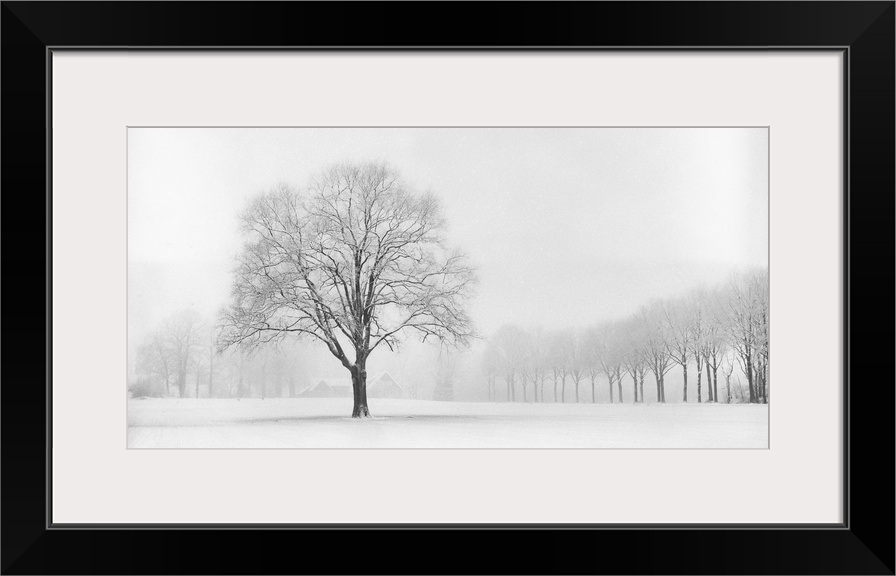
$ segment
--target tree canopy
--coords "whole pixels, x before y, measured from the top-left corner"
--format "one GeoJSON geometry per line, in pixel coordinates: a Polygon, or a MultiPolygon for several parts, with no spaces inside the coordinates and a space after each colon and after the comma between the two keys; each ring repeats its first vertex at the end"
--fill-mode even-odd
{"type": "Polygon", "coordinates": [[[353,416],[369,416],[366,400],[366,359],[380,344],[394,349],[401,333],[416,333],[423,340],[430,338],[454,344],[466,344],[475,332],[465,308],[475,282],[475,271],[462,253],[449,247],[444,237],[445,222],[434,194],[415,194],[387,164],[342,164],[335,165],[313,179],[305,192],[283,185],[252,200],[242,219],[246,241],[235,272],[231,304],[222,313],[224,328],[222,345],[253,345],[292,335],[303,335],[320,341],[352,374],[355,402],[353,416]]]}

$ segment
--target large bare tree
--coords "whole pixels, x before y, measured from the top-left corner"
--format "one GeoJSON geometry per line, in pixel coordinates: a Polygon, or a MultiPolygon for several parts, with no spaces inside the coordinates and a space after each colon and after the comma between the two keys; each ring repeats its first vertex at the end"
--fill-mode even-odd
{"type": "Polygon", "coordinates": [[[464,308],[475,281],[474,271],[462,253],[448,249],[443,233],[445,223],[434,195],[413,193],[392,168],[384,164],[342,164],[329,168],[312,181],[305,195],[284,185],[253,200],[242,219],[247,241],[240,257],[233,286],[231,305],[222,313],[226,330],[223,345],[263,342],[296,334],[319,340],[350,373],[353,385],[353,417],[369,417],[366,386],[368,356],[382,344],[395,349],[400,333],[408,332],[454,344],[466,344],[473,335],[472,323],[464,308]]]}

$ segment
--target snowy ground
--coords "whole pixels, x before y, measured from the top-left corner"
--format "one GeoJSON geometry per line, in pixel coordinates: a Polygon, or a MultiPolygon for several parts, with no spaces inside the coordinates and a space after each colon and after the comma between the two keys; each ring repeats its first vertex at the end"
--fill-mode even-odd
{"type": "Polygon", "coordinates": [[[768,448],[768,407],[763,405],[686,404],[547,404],[473,403],[372,399],[369,403],[374,419],[350,419],[351,399],[131,399],[128,404],[128,448],[768,448]]]}

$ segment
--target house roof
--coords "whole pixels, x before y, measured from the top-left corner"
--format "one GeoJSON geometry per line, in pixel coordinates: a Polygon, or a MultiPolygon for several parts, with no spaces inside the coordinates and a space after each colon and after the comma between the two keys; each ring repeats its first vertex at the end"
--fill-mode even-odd
{"type": "MultiPolygon", "coordinates": [[[[323,377],[311,378],[309,385],[297,392],[300,394],[313,389],[322,384],[332,389],[349,388],[352,386],[351,378],[341,377],[333,378],[323,377]]],[[[368,376],[367,383],[368,390],[390,383],[393,384],[403,391],[405,390],[392,375],[385,371],[381,371],[368,376]]]]}

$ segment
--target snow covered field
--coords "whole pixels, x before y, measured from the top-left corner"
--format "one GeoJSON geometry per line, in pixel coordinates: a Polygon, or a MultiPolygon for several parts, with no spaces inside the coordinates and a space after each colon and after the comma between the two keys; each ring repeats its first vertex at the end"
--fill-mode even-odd
{"type": "Polygon", "coordinates": [[[688,404],[561,404],[473,403],[370,399],[371,419],[351,419],[351,398],[303,399],[130,399],[128,405],[128,448],[760,448],[768,448],[768,405],[688,404]]]}

